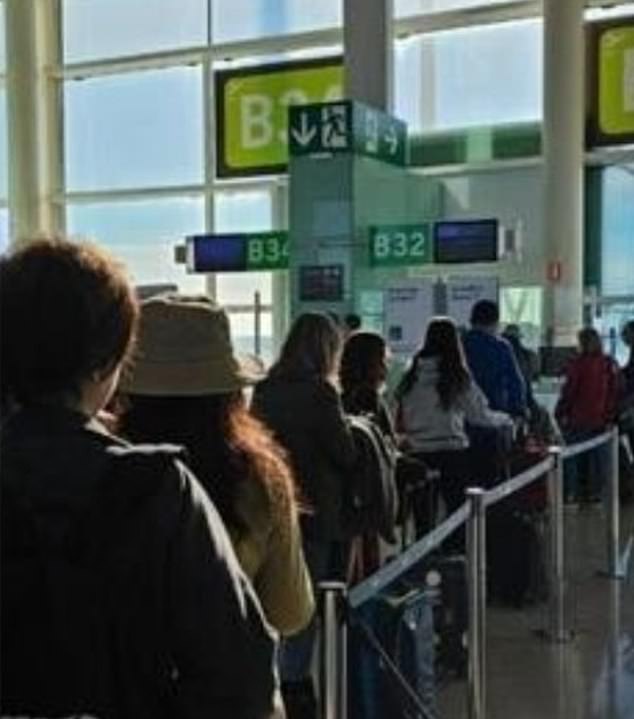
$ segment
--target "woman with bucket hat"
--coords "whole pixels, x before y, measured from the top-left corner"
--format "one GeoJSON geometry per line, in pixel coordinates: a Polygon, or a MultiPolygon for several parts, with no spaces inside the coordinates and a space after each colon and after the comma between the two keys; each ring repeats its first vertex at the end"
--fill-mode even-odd
{"type": "Polygon", "coordinates": [[[312,588],[303,557],[293,479],[283,452],[270,433],[248,410],[242,390],[258,378],[256,368],[239,363],[233,352],[227,314],[205,297],[163,295],[146,300],[142,305],[136,364],[124,386],[129,396],[121,419],[121,431],[132,440],[175,443],[186,447],[190,465],[215,503],[229,531],[240,563],[253,584],[269,622],[284,636],[300,631],[309,621],[314,609],[312,588]]]}

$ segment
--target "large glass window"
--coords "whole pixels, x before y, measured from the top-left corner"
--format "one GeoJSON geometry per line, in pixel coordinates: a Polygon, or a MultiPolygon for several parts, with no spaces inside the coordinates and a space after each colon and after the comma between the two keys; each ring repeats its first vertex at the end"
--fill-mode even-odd
{"type": "Polygon", "coordinates": [[[67,226],[69,234],[86,239],[91,239],[106,247],[116,256],[125,263],[135,284],[153,284],[174,283],[184,292],[205,292],[205,280],[203,275],[186,275],[184,265],[177,265],[174,260],[174,246],[182,244],[186,235],[200,233],[204,228],[204,201],[202,197],[197,199],[156,199],[144,201],[106,202],[90,204],[67,204],[67,226]]]}
{"type": "Polygon", "coordinates": [[[422,132],[464,127],[537,120],[542,117],[542,41],[541,20],[531,20],[433,33],[397,42],[395,57],[395,113],[408,122],[411,130],[422,132]]]}
{"type": "MultiPolygon", "coordinates": [[[[508,0],[394,0],[394,8],[395,16],[399,17],[430,13],[472,8],[481,6],[492,7],[502,4],[508,4],[508,0]]],[[[520,2],[523,0],[511,0],[511,2],[520,2]]]]}
{"type": "MultiPolygon", "coordinates": [[[[214,224],[216,232],[254,232],[271,230],[273,225],[271,194],[267,191],[222,192],[215,195],[214,224]]],[[[271,303],[271,272],[250,272],[248,273],[227,273],[217,275],[216,294],[218,299],[222,304],[238,305],[252,304],[254,300],[254,293],[259,290],[263,304],[271,303]]]]}
{"type": "Polygon", "coordinates": [[[68,63],[181,48],[186,46],[206,44],[208,40],[207,19],[208,11],[207,0],[63,0],[63,20],[64,60],[68,63]]]}
{"type": "Polygon", "coordinates": [[[0,74],[4,73],[6,69],[6,41],[5,18],[5,12],[4,3],[0,0],[0,74]]]}
{"type": "Polygon", "coordinates": [[[93,190],[202,183],[204,174],[202,77],[200,66],[133,73],[65,83],[65,165],[67,190],[93,190]]]}
{"type": "Polygon", "coordinates": [[[620,167],[606,168],[603,173],[602,186],[602,223],[601,232],[602,254],[602,292],[603,296],[626,295],[634,295],[634,165],[620,167]]]}
{"type": "Polygon", "coordinates": [[[5,199],[8,194],[8,159],[7,136],[7,115],[6,90],[0,77],[0,198],[5,199]]]}
{"type": "Polygon", "coordinates": [[[313,1],[299,0],[212,0],[212,36],[214,42],[225,42],[311,31],[340,26],[342,22],[342,0],[317,0],[313,1]]]}

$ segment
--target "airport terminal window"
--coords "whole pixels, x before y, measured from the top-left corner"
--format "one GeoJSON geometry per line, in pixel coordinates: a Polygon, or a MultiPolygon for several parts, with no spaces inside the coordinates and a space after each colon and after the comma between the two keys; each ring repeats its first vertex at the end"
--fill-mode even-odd
{"type": "Polygon", "coordinates": [[[207,19],[208,15],[207,0],[63,0],[62,9],[63,17],[64,61],[70,63],[119,56],[178,49],[185,47],[205,45],[208,41],[207,19]]]}
{"type": "Polygon", "coordinates": [[[201,232],[204,228],[204,201],[201,197],[190,199],[160,199],[67,205],[67,228],[69,233],[88,239],[93,238],[108,249],[126,264],[134,282],[138,284],[176,283],[183,292],[205,292],[205,281],[203,275],[187,275],[183,265],[176,265],[174,261],[174,246],[182,241],[186,235],[201,232]]]}
{"type": "Polygon", "coordinates": [[[0,200],[6,200],[8,193],[8,158],[7,135],[7,115],[6,90],[2,84],[2,80],[0,77],[0,200]]]}
{"type": "Polygon", "coordinates": [[[66,187],[68,191],[103,190],[119,188],[168,186],[201,183],[204,175],[202,78],[200,67],[158,70],[103,77],[81,81],[67,81],[64,86],[65,154],[66,187]]]}
{"type": "Polygon", "coordinates": [[[6,46],[5,23],[5,12],[4,3],[0,0],[0,74],[4,73],[6,69],[6,46]]]}
{"type": "Polygon", "coordinates": [[[542,23],[538,19],[440,32],[397,41],[395,57],[395,113],[408,122],[410,131],[418,132],[536,120],[542,117],[542,23]]]}
{"type": "Polygon", "coordinates": [[[634,203],[631,199],[634,195],[634,165],[608,168],[603,171],[602,184],[602,225],[601,229],[602,247],[602,295],[607,296],[615,296],[634,295],[634,203]]]}
{"type": "MultiPolygon", "coordinates": [[[[269,191],[219,192],[214,195],[214,228],[216,232],[253,232],[270,230],[273,226],[272,207],[272,199],[269,191]]],[[[255,291],[259,291],[263,304],[270,304],[272,295],[272,276],[270,272],[250,272],[218,274],[216,278],[216,296],[221,303],[231,305],[253,305],[255,291]]]]}
{"type": "MultiPolygon", "coordinates": [[[[400,17],[421,14],[471,8],[484,6],[489,7],[494,7],[501,4],[507,5],[509,0],[394,0],[394,12],[396,17],[400,17]]],[[[522,0],[511,0],[511,2],[522,2],[522,0]]]]}
{"type": "Polygon", "coordinates": [[[275,36],[311,31],[342,26],[343,0],[320,0],[316,2],[306,2],[306,0],[212,0],[212,36],[214,42],[226,42],[275,36]]]}
{"type": "MultiPolygon", "coordinates": [[[[255,354],[256,350],[255,341],[255,320],[253,312],[231,312],[229,315],[231,330],[232,342],[237,353],[242,354],[255,354]]],[[[263,313],[261,317],[261,338],[260,355],[267,364],[270,364],[274,358],[272,322],[270,313],[263,313]]]]}

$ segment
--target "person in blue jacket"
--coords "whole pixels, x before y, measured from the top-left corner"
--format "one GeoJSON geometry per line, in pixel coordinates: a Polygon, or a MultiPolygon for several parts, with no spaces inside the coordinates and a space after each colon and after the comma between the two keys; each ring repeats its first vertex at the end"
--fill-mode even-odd
{"type": "Polygon", "coordinates": [[[471,329],[465,333],[463,340],[468,366],[476,382],[487,398],[491,409],[504,412],[516,418],[525,417],[527,408],[527,397],[525,383],[511,347],[507,340],[499,336],[499,311],[497,303],[487,300],[480,300],[473,306],[471,314],[471,329]]]}

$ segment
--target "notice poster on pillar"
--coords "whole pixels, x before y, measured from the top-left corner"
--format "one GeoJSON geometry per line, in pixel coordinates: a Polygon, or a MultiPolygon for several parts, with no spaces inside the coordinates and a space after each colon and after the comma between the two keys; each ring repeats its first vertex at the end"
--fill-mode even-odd
{"type": "Polygon", "coordinates": [[[390,286],[385,290],[384,305],[385,336],[393,353],[401,355],[411,355],[421,344],[428,321],[434,314],[434,283],[430,280],[411,280],[390,286]]]}
{"type": "Polygon", "coordinates": [[[459,327],[468,327],[472,308],[475,303],[481,300],[489,300],[498,303],[499,283],[498,277],[488,276],[475,276],[469,277],[455,276],[447,279],[446,296],[446,314],[453,319],[459,327]]]}

